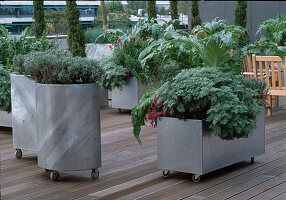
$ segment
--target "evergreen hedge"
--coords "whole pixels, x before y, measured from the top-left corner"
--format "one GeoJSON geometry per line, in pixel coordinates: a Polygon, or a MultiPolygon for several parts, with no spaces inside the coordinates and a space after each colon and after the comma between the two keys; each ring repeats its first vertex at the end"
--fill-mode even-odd
{"type": "Polygon", "coordinates": [[[152,20],[150,19],[155,18],[157,17],[157,14],[156,1],[148,1],[147,4],[148,20],[152,20]]]}
{"type": "Polygon", "coordinates": [[[191,28],[193,28],[198,25],[201,25],[202,23],[202,21],[199,14],[199,5],[198,1],[192,1],[191,4],[191,28]]]}
{"type": "Polygon", "coordinates": [[[74,56],[86,57],[85,48],[85,37],[84,32],[80,23],[79,16],[80,18],[80,12],[77,8],[77,5],[75,0],[66,0],[66,6],[65,15],[67,20],[68,28],[68,39],[67,39],[69,50],[72,54],[74,56]]]}
{"type": "Polygon", "coordinates": [[[35,19],[34,26],[34,31],[36,38],[41,38],[46,28],[44,13],[44,6],[43,8],[44,1],[40,0],[34,0],[33,3],[34,10],[33,13],[34,21],[35,19]]]}
{"type": "MultiPolygon", "coordinates": [[[[177,1],[170,1],[170,5],[171,19],[174,20],[179,18],[178,13],[177,5],[177,1]]],[[[174,29],[179,29],[179,22],[175,22],[177,23],[174,23],[174,29]]]]}
{"type": "Polygon", "coordinates": [[[245,1],[237,1],[237,4],[236,4],[234,12],[235,16],[235,25],[237,25],[241,26],[245,28],[247,23],[247,2],[245,1]]]}

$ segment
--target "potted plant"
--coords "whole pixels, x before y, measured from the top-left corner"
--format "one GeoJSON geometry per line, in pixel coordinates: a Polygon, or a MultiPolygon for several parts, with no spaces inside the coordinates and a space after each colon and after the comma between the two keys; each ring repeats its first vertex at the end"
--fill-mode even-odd
{"type": "Polygon", "coordinates": [[[51,171],[50,176],[51,180],[56,180],[59,176],[58,171],[92,169],[92,179],[98,178],[98,169],[101,165],[100,118],[98,95],[98,84],[96,84],[102,73],[101,69],[96,61],[78,57],[73,57],[68,51],[53,50],[42,52],[33,52],[23,56],[22,63],[19,67],[23,69],[23,74],[36,82],[35,96],[36,108],[35,116],[37,131],[38,164],[40,167],[51,171]]]}
{"type": "Polygon", "coordinates": [[[132,117],[133,133],[141,145],[139,137],[141,126],[144,126],[146,121],[150,120],[151,125],[158,128],[158,168],[163,169],[163,176],[169,176],[171,170],[193,173],[193,178],[195,182],[199,181],[201,175],[246,159],[254,160],[254,156],[264,153],[264,111],[266,92],[264,83],[257,80],[244,80],[236,67],[243,61],[238,59],[241,55],[233,56],[235,47],[238,55],[240,51],[237,41],[240,31],[239,27],[226,27],[222,24],[214,22],[190,35],[186,37],[174,34],[163,42],[150,47],[149,51],[141,61],[148,63],[150,58],[155,59],[160,58],[162,64],[157,66],[157,70],[162,73],[164,78],[158,87],[146,91],[136,107],[132,109],[132,117]],[[164,52],[169,53],[164,56],[164,52]],[[173,52],[181,52],[176,54],[173,52]]]}
{"type": "Polygon", "coordinates": [[[137,107],[132,110],[132,123],[134,127],[134,134],[140,143],[139,135],[140,131],[140,126],[144,125],[146,120],[151,120],[151,124],[155,127],[158,127],[158,168],[163,169],[163,176],[169,176],[171,170],[185,172],[194,174],[193,179],[195,182],[199,181],[201,175],[250,158],[253,163],[254,157],[264,153],[265,149],[264,132],[264,115],[265,87],[262,82],[255,80],[244,80],[240,75],[218,68],[203,67],[184,70],[158,88],[146,92],[140,101],[137,107]]]}
{"type": "Polygon", "coordinates": [[[285,45],[286,47],[286,14],[279,14],[273,19],[269,19],[259,24],[256,34],[261,33],[261,35],[260,39],[270,41],[276,43],[278,46],[279,50],[286,52],[285,45]]]}
{"type": "Polygon", "coordinates": [[[109,29],[101,37],[108,37],[111,44],[109,47],[112,51],[112,55],[101,60],[101,66],[105,72],[101,79],[101,85],[111,90],[112,104],[112,108],[125,109],[131,110],[136,105],[146,89],[150,88],[150,81],[148,77],[148,72],[151,69],[142,68],[139,60],[138,59],[140,53],[152,42],[159,39],[163,34],[168,25],[166,24],[161,26],[155,20],[148,21],[140,20],[131,33],[126,33],[121,30],[116,29],[116,30],[109,29]]]}
{"type": "Polygon", "coordinates": [[[46,33],[40,38],[36,38],[28,37],[28,29],[26,29],[19,35],[14,35],[10,34],[6,28],[2,25],[0,25],[0,63],[4,66],[1,69],[0,99],[0,126],[12,127],[11,102],[11,96],[10,79],[11,67],[13,62],[13,58],[15,55],[28,53],[32,51],[43,51],[47,49],[55,49],[59,47],[56,45],[56,41],[50,42],[46,37],[46,33]]]}

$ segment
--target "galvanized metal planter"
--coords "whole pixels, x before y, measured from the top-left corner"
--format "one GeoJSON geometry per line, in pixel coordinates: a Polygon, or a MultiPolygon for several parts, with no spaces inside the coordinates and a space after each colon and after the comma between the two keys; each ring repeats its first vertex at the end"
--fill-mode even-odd
{"type": "Polygon", "coordinates": [[[249,137],[232,140],[223,140],[216,136],[214,134],[208,127],[205,121],[199,120],[192,120],[190,119],[186,121],[168,117],[161,117],[158,123],[158,168],[163,170],[163,176],[169,176],[171,170],[195,174],[192,179],[196,182],[199,182],[200,176],[213,171],[238,162],[249,159],[254,163],[254,157],[264,153],[265,151],[265,137],[264,110],[257,115],[257,126],[249,137]]]}
{"type": "Polygon", "coordinates": [[[152,87],[149,85],[144,85],[140,84],[136,78],[132,77],[130,78],[129,78],[127,82],[123,87],[121,90],[117,88],[116,88],[110,92],[112,92],[112,108],[123,109],[131,110],[134,106],[136,106],[146,90],[152,87]]]}
{"type": "Polygon", "coordinates": [[[8,127],[12,127],[12,114],[10,113],[8,113],[5,111],[0,110],[0,126],[8,127]]]}
{"type": "Polygon", "coordinates": [[[100,108],[107,108],[109,106],[108,97],[108,90],[103,88],[104,87],[99,87],[99,91],[98,89],[99,95],[99,100],[100,108]]]}
{"type": "Polygon", "coordinates": [[[51,171],[50,178],[55,181],[59,175],[58,171],[79,170],[85,170],[92,169],[92,178],[94,179],[98,177],[98,169],[101,165],[101,148],[100,125],[100,114],[98,94],[99,86],[95,84],[69,84],[65,85],[57,84],[37,84],[36,89],[36,97],[38,133],[38,164],[40,167],[51,171]]]}
{"type": "Polygon", "coordinates": [[[13,139],[13,146],[16,150],[16,158],[22,158],[22,153],[21,149],[25,149],[30,150],[37,151],[37,127],[35,114],[36,112],[36,98],[35,91],[36,83],[33,81],[22,75],[11,74],[11,87],[12,109],[12,117],[13,139]]]}

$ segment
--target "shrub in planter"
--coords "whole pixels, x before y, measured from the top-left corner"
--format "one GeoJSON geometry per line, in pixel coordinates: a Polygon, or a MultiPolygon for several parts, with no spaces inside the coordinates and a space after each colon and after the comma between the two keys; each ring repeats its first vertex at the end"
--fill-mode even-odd
{"type": "Polygon", "coordinates": [[[52,50],[42,52],[32,52],[26,55],[16,57],[14,69],[24,74],[36,82],[35,100],[36,104],[36,122],[38,141],[38,163],[41,168],[52,170],[50,176],[52,180],[57,179],[59,175],[58,171],[73,170],[81,170],[92,169],[92,178],[98,178],[97,168],[101,166],[100,120],[98,92],[98,86],[96,83],[103,72],[96,61],[80,57],[73,57],[68,51],[52,50]]]}
{"type": "Polygon", "coordinates": [[[275,43],[279,46],[286,46],[286,14],[278,14],[276,18],[267,20],[259,24],[256,34],[261,33],[261,39],[265,39],[269,41],[271,41],[275,43]]]}
{"type": "Polygon", "coordinates": [[[50,50],[43,52],[32,52],[26,55],[20,55],[14,58],[14,64],[12,69],[17,72],[26,76],[34,80],[38,83],[47,84],[71,84],[92,83],[98,81],[100,76],[102,75],[102,71],[97,61],[79,57],[72,57],[71,53],[67,51],[55,50],[50,50]]]}
{"type": "Polygon", "coordinates": [[[246,80],[242,79],[241,75],[238,75],[233,72],[224,70],[223,68],[203,67],[183,70],[172,79],[168,81],[161,86],[157,90],[154,88],[146,92],[138,104],[132,111],[132,123],[134,128],[133,133],[140,143],[139,135],[140,131],[140,126],[145,125],[145,121],[150,120],[152,125],[156,127],[158,116],[165,116],[173,117],[184,120],[187,119],[193,119],[206,120],[211,130],[222,139],[227,140],[231,140],[236,138],[247,137],[248,135],[255,126],[256,120],[256,114],[264,108],[266,93],[264,84],[257,80],[246,80]]]}
{"type": "Polygon", "coordinates": [[[12,66],[14,56],[21,54],[26,54],[32,51],[44,51],[48,49],[57,49],[59,45],[56,45],[55,41],[51,42],[47,39],[45,34],[40,38],[28,38],[28,29],[26,29],[19,35],[11,35],[8,31],[4,26],[0,25],[0,63],[4,65],[0,72],[4,75],[0,78],[2,78],[3,84],[0,85],[1,95],[0,105],[0,109],[7,112],[11,112],[11,104],[10,81],[10,76],[6,76],[10,73],[11,64],[12,66]]]}
{"type": "Polygon", "coordinates": [[[233,26],[235,25],[228,26],[225,20],[220,20],[216,17],[212,22],[208,22],[201,26],[198,26],[194,28],[189,36],[182,35],[177,32],[166,32],[163,38],[149,45],[139,56],[139,60],[141,61],[141,65],[145,68],[154,70],[149,75],[153,79],[159,82],[173,77],[183,69],[187,69],[202,66],[207,66],[214,67],[222,65],[236,69],[238,73],[240,73],[242,62],[242,52],[240,48],[240,42],[242,35],[247,35],[248,30],[238,26],[233,26]]]}
{"type": "Polygon", "coordinates": [[[126,33],[120,30],[108,30],[101,36],[98,39],[101,37],[108,37],[111,44],[109,47],[113,51],[112,55],[108,57],[101,60],[101,66],[105,72],[101,79],[100,83],[104,86],[109,89],[113,89],[116,87],[121,88],[125,84],[129,77],[135,77],[139,82],[143,84],[148,82],[148,76],[147,69],[141,67],[141,63],[138,61],[138,57],[141,52],[149,45],[149,43],[163,36],[164,31],[167,27],[167,24],[161,25],[157,24],[154,20],[148,21],[140,20],[135,29],[130,33],[126,33]]]}

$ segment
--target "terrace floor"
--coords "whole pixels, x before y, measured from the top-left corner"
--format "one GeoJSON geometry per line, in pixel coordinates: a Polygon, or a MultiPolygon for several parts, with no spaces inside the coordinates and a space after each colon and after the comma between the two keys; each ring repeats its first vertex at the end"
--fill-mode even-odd
{"type": "MultiPolygon", "coordinates": [[[[0,157],[1,165],[0,178],[2,199],[79,199],[83,200],[96,199],[166,199],[213,199],[217,200],[226,199],[238,200],[251,199],[265,199],[286,200],[286,111],[279,108],[273,110],[273,116],[266,118],[266,153],[255,158],[255,162],[252,166],[249,161],[241,162],[203,176],[200,183],[193,183],[191,174],[173,172],[169,178],[164,178],[161,171],[156,168],[157,153],[157,141],[156,130],[150,126],[142,128],[142,135],[143,149],[139,146],[133,135],[130,120],[130,112],[121,113],[113,109],[106,109],[101,111],[102,140],[102,166],[99,170],[100,174],[99,179],[94,181],[90,179],[90,171],[69,172],[60,172],[60,179],[54,182],[49,179],[49,174],[37,166],[37,153],[23,150],[23,159],[15,159],[13,146],[11,130],[0,128],[0,157]]],[[[286,104],[286,98],[280,100],[281,106],[286,104]]]]}

